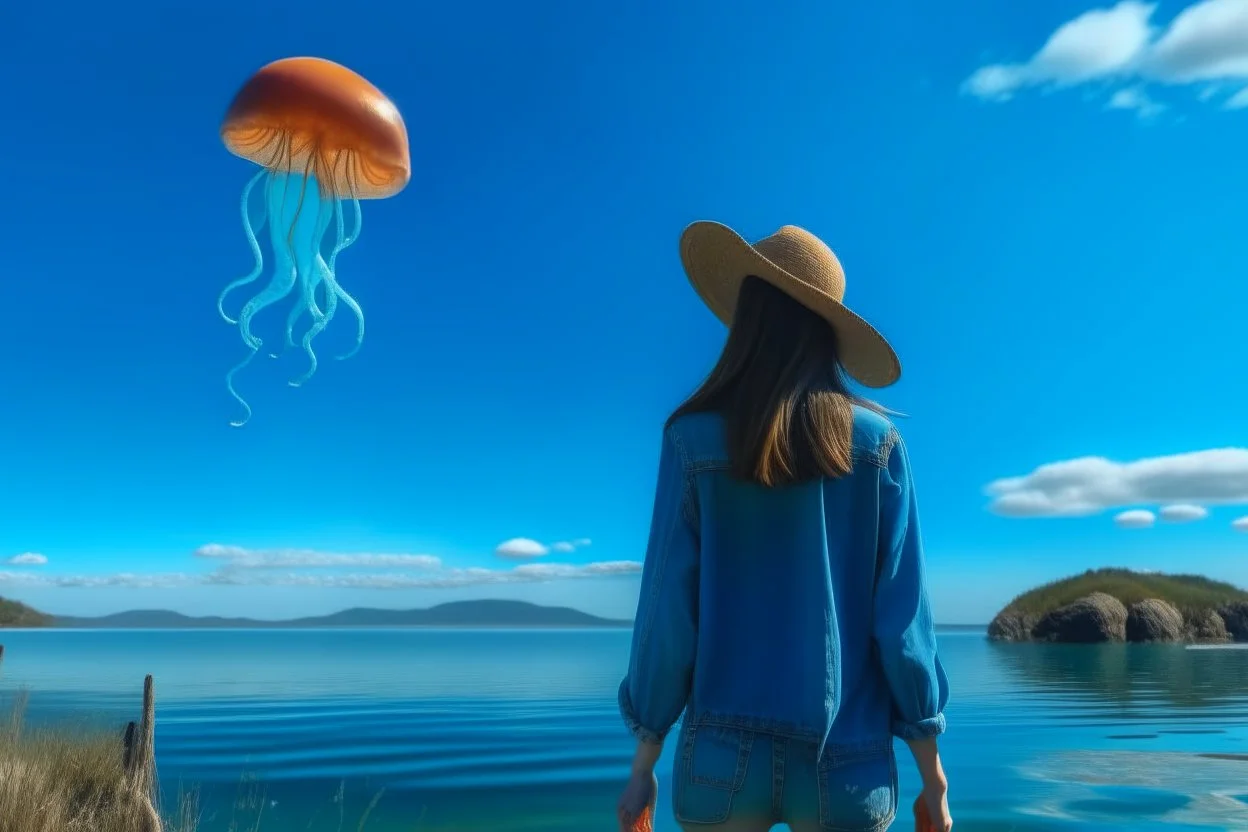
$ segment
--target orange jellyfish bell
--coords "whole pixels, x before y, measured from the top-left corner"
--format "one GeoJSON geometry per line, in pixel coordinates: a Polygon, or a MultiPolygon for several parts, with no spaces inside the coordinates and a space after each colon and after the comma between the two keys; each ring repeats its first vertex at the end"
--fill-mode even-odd
{"type": "Polygon", "coordinates": [[[258,70],[236,95],[227,112],[221,128],[221,137],[229,151],[272,171],[315,176],[323,194],[340,198],[379,199],[399,193],[410,181],[411,163],[407,131],[398,109],[380,90],[354,71],[328,60],[308,56],[277,60],[258,70]]]}
{"type": "Polygon", "coordinates": [[[387,198],[401,192],[411,178],[411,163],[407,130],[395,105],[365,78],[340,65],[320,58],[300,57],[275,61],[257,71],[234,97],[219,131],[227,150],[262,167],[244,187],[241,199],[242,222],[255,263],[250,273],[228,284],[218,297],[218,310],[227,323],[237,326],[247,354],[226,376],[226,387],[245,412],[230,424],[241,427],[251,415],[251,407],[234,389],[233,376],[250,362],[263,345],[252,329],[253,318],[266,308],[293,296],[285,327],[285,347],[296,345],[295,326],[306,316],[311,322],[298,341],[307,357],[307,371],[288,383],[299,387],[314,374],[319,363],[311,342],[329,325],[341,305],[356,318],[355,347],[339,358],[348,358],[363,344],[364,328],[363,310],[337,279],[337,259],[358,237],[363,223],[359,200],[387,198]],[[267,283],[244,304],[235,319],[224,311],[226,295],[267,275],[267,283]],[[267,224],[272,264],[266,271],[258,232],[267,224]],[[253,222],[251,195],[258,185],[263,187],[263,209],[253,222]],[[354,221],[348,227],[343,206],[347,205],[354,221]]]}

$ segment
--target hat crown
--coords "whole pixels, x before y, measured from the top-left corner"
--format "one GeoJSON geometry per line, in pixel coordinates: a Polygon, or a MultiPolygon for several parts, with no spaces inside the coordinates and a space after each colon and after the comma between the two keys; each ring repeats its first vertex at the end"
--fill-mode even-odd
{"type": "Polygon", "coordinates": [[[839,302],[843,302],[845,291],[845,277],[840,263],[832,250],[817,236],[797,226],[786,225],[773,234],[755,243],[752,247],[770,262],[791,276],[833,298],[839,302]]]}

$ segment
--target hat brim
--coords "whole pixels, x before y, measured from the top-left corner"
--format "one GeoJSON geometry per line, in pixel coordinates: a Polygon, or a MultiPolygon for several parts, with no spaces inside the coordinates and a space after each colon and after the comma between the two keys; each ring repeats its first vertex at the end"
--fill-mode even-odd
{"type": "Polygon", "coordinates": [[[887,387],[900,379],[901,367],[895,351],[875,328],[834,298],[808,285],[771,262],[731,228],[717,222],[701,221],[692,224],[683,231],[680,246],[681,258],[688,279],[704,303],[726,325],[731,326],[741,285],[746,277],[755,276],[767,281],[825,319],[837,334],[839,359],[847,374],[866,387],[875,388],[887,387]]]}

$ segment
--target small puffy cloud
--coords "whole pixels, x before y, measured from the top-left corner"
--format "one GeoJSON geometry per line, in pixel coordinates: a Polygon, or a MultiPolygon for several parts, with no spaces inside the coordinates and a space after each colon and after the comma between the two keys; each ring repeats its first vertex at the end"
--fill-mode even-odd
{"type": "Polygon", "coordinates": [[[1023,62],[991,64],[978,69],[962,84],[965,93],[990,101],[1004,101],[1026,87],[1059,88],[1094,82],[1112,90],[1110,108],[1135,110],[1142,115],[1156,114],[1159,106],[1143,92],[1142,85],[1197,86],[1201,100],[1217,97],[1208,94],[1208,84],[1214,83],[1235,92],[1223,105],[1231,110],[1248,105],[1248,5],[1248,0],[1200,0],[1179,11],[1168,24],[1156,25],[1153,20],[1158,4],[1124,0],[1111,7],[1090,10],[1058,26],[1036,53],[1023,62]]]}
{"type": "Polygon", "coordinates": [[[1156,518],[1153,512],[1146,510],[1128,510],[1120,513],[1115,516],[1114,521],[1119,527],[1134,529],[1151,527],[1154,523],[1156,518]]]}
{"type": "Polygon", "coordinates": [[[1148,44],[1150,36],[1150,18],[1156,5],[1124,0],[1111,8],[1091,10],[1059,26],[1040,49],[1029,60],[1020,63],[988,65],[977,70],[964,84],[965,92],[990,100],[1006,100],[1022,87],[1037,85],[1070,85],[1125,72],[1136,63],[1148,44]]]}
{"type": "Polygon", "coordinates": [[[580,538],[567,541],[558,541],[548,545],[530,538],[514,538],[499,544],[495,551],[498,556],[511,559],[526,559],[542,557],[552,552],[563,553],[570,553],[580,548],[589,546],[592,542],[587,538],[580,538]]]}
{"type": "Polygon", "coordinates": [[[195,557],[222,561],[224,566],[240,569],[320,568],[361,568],[365,569],[394,568],[434,569],[441,566],[441,559],[432,555],[416,554],[352,553],[337,553],[306,549],[282,549],[252,550],[241,547],[218,544],[208,544],[195,549],[195,557]]]}
{"type": "Polygon", "coordinates": [[[1105,106],[1109,109],[1113,109],[1134,111],[1140,118],[1147,118],[1157,115],[1165,109],[1163,105],[1156,102],[1140,87],[1131,87],[1118,90],[1111,97],[1105,106]]]}
{"type": "Polygon", "coordinates": [[[530,538],[512,538],[498,545],[495,551],[498,556],[506,558],[519,559],[542,557],[549,553],[550,547],[530,538]]]}
{"type": "Polygon", "coordinates": [[[27,552],[12,556],[5,561],[6,564],[17,566],[39,566],[48,564],[48,558],[43,554],[31,552],[27,552]]]}
{"type": "Polygon", "coordinates": [[[1207,509],[1199,505],[1187,504],[1174,504],[1161,507],[1159,515],[1162,520],[1177,523],[1190,522],[1206,518],[1209,513],[1207,509]]]}
{"type": "Polygon", "coordinates": [[[1124,463],[1101,457],[1086,457],[1043,465],[1024,476],[1000,479],[988,485],[987,492],[992,499],[989,508],[994,512],[1009,517],[1063,517],[1092,515],[1111,509],[1142,505],[1203,504],[1248,504],[1248,448],[1226,448],[1148,458],[1124,463]]]}
{"type": "Polygon", "coordinates": [[[1248,532],[1248,516],[1243,516],[1232,521],[1231,526],[1238,531],[1248,532]]]}

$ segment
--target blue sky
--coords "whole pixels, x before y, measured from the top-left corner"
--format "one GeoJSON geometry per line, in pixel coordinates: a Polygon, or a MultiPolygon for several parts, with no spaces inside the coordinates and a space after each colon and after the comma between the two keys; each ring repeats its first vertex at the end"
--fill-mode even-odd
{"type": "MultiPolygon", "coordinates": [[[[903,380],[879,399],[905,413],[939,620],[983,622],[1013,594],[1037,582],[1102,564],[1203,572],[1248,586],[1248,537],[1231,525],[1248,511],[1244,384],[1248,192],[1248,92],[1248,2],[1092,5],[1085,2],[817,3],[546,4],[254,3],[232,0],[174,12],[137,3],[8,9],[0,76],[12,78],[0,144],[6,312],[0,331],[0,560],[0,593],[67,615],[161,606],[201,614],[295,615],[361,604],[403,608],[474,596],[523,598],[627,617],[635,602],[663,418],[710,366],[725,333],[684,281],[677,253],[678,232],[692,219],[719,219],[754,239],[792,222],[824,236],[846,265],[849,303],[892,339],[904,363],[903,380]],[[253,169],[220,146],[217,126],[237,86],[268,60],[307,53],[341,61],[382,87],[404,114],[412,143],[413,181],[397,198],[364,204],[364,234],[338,262],[339,281],[364,307],[365,346],[350,362],[327,361],[300,390],[285,384],[304,367],[296,358],[255,362],[237,381],[256,414],[239,430],[223,374],[244,355],[238,332],[216,316],[217,292],[251,267],[236,203],[253,169]],[[1138,527],[1120,512],[1202,505],[1208,517],[1138,527]]],[[[355,328],[343,315],[317,341],[323,358],[350,345],[355,328]]],[[[286,306],[258,319],[259,334],[273,338],[286,306]]]]}

